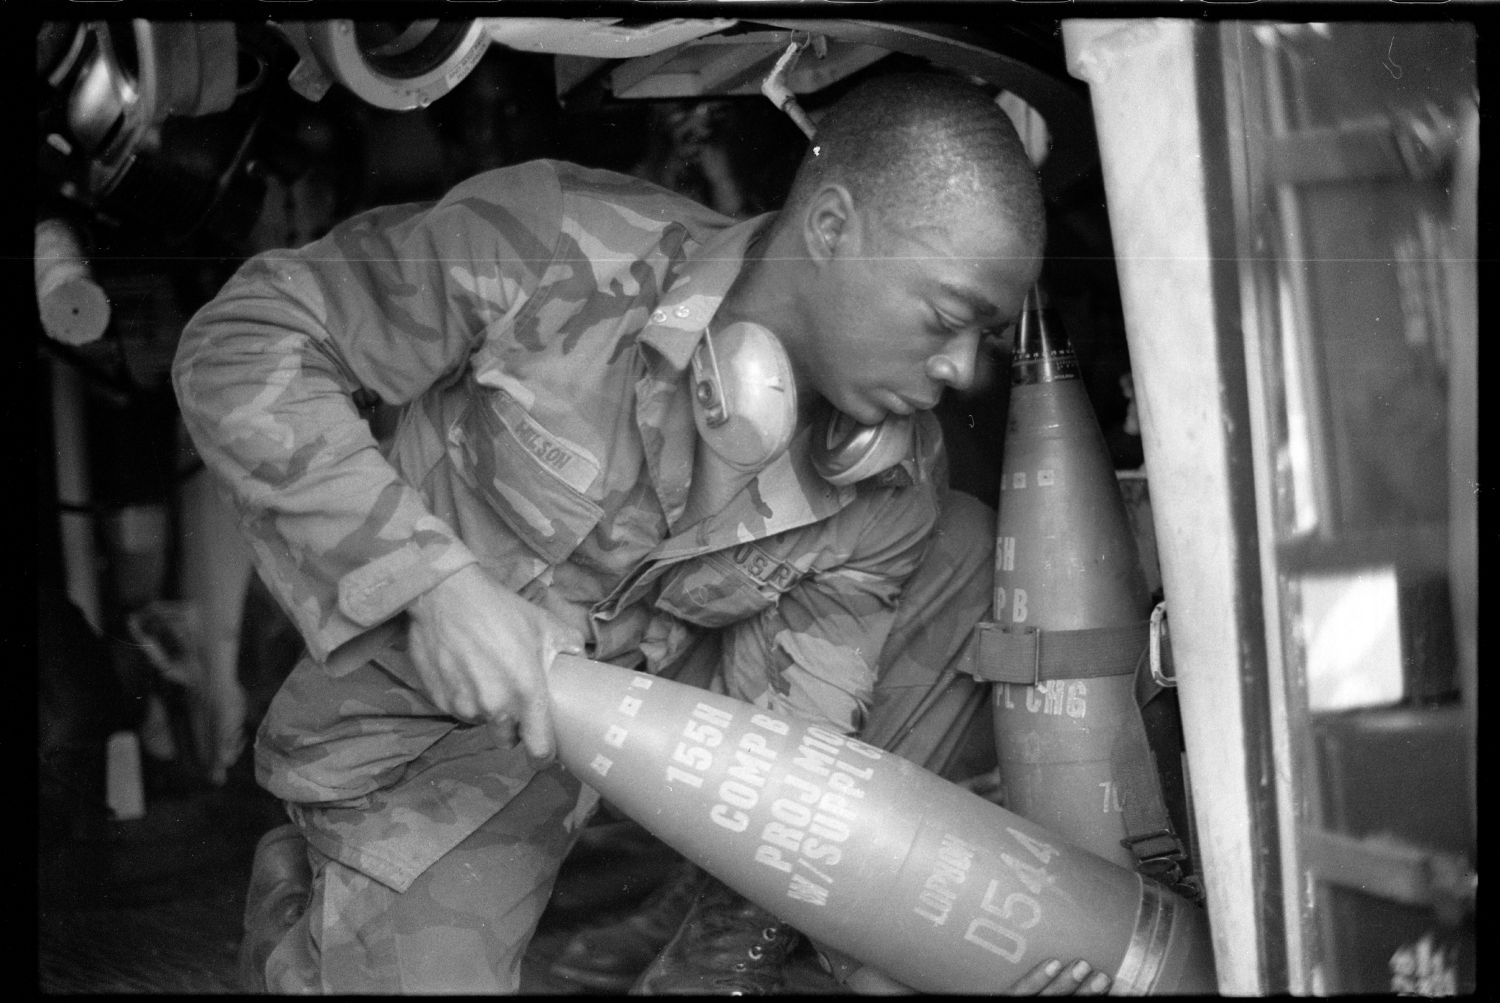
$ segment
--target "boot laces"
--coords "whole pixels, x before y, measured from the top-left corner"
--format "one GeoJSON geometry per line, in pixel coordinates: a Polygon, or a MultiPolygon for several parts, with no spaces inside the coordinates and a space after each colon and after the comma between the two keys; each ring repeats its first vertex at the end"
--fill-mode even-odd
{"type": "Polygon", "coordinates": [[[731,995],[763,994],[775,988],[782,981],[782,968],[799,938],[798,932],[717,882],[710,882],[689,916],[690,941],[683,945],[683,960],[709,977],[716,986],[731,995]]]}

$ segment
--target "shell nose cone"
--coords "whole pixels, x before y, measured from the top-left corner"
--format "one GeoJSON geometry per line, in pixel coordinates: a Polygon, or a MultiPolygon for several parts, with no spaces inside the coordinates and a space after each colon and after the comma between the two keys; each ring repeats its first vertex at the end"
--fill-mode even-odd
{"type": "Polygon", "coordinates": [[[1050,298],[1039,282],[1027,294],[1018,326],[1012,361],[1012,387],[1080,378],[1078,363],[1064,326],[1050,304],[1050,298]]]}

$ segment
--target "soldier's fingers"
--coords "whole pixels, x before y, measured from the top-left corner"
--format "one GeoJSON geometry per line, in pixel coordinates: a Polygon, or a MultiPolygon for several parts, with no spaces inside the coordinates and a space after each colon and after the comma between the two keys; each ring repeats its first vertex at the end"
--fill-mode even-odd
{"type": "Polygon", "coordinates": [[[549,638],[551,648],[558,653],[565,653],[573,655],[583,655],[585,650],[583,635],[564,625],[558,629],[553,631],[549,638]]]}
{"type": "Polygon", "coordinates": [[[522,702],[520,709],[520,733],[529,753],[534,759],[547,760],[553,756],[554,740],[550,703],[545,686],[541,686],[522,702]]]}
{"type": "Polygon", "coordinates": [[[444,680],[444,674],[439,664],[439,652],[429,641],[413,636],[410,650],[410,655],[423,691],[437,708],[447,714],[457,716],[452,697],[444,680]]]}
{"type": "Polygon", "coordinates": [[[487,706],[478,683],[468,669],[468,665],[461,657],[443,647],[438,652],[435,659],[438,670],[434,702],[447,713],[461,721],[472,724],[486,722],[492,715],[491,709],[487,706]]]}
{"type": "Polygon", "coordinates": [[[494,737],[496,745],[501,748],[511,748],[519,741],[517,721],[507,716],[492,719],[487,725],[494,737]]]}
{"type": "Polygon", "coordinates": [[[1093,971],[1092,967],[1087,961],[1079,960],[1070,967],[1060,973],[1041,989],[1038,995],[1072,995],[1080,993],[1080,989],[1093,971]]]}
{"type": "Polygon", "coordinates": [[[1061,970],[1061,962],[1053,959],[1036,966],[1019,979],[1007,992],[1011,995],[1034,995],[1041,991],[1061,970]]]}
{"type": "Polygon", "coordinates": [[[1103,972],[1096,972],[1087,983],[1079,988],[1077,995],[1103,995],[1109,990],[1112,980],[1103,972]]]}

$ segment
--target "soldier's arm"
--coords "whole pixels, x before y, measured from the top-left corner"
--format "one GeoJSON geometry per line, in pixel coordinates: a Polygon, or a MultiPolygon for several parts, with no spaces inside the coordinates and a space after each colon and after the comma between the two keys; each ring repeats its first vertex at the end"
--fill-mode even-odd
{"type": "MultiPolygon", "coordinates": [[[[476,559],[382,455],[354,401],[361,391],[394,406],[413,401],[435,384],[459,376],[485,333],[513,317],[539,282],[557,236],[540,221],[556,216],[556,188],[543,176],[514,174],[509,179],[514,197],[501,204],[496,186],[464,185],[434,206],[404,206],[362,214],[301,250],[268,253],[251,260],[186,326],[174,366],[174,381],[187,430],[236,508],[260,570],[318,658],[325,660],[347,641],[413,605],[476,559]]],[[[449,588],[455,611],[513,599],[496,585],[476,586],[472,571],[449,588]]]]}

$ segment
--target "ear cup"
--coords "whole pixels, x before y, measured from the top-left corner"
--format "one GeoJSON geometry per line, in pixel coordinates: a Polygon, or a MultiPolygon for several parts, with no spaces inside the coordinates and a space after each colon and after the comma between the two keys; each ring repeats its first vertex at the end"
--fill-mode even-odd
{"type": "Polygon", "coordinates": [[[756,475],[788,447],[797,425],[797,392],[790,361],[778,338],[767,327],[739,321],[716,332],[706,332],[692,356],[693,414],[700,439],[696,447],[692,485],[680,523],[687,526],[722,508],[756,475]]]}
{"type": "Polygon", "coordinates": [[[816,417],[810,440],[810,457],[814,467],[824,479],[837,486],[852,484],[878,474],[895,465],[911,453],[914,424],[909,416],[891,416],[878,425],[864,425],[831,407],[824,407],[816,417]]]}
{"type": "Polygon", "coordinates": [[[787,447],[797,426],[797,392],[789,358],[776,335],[761,325],[736,321],[718,332],[706,332],[692,358],[694,419],[700,435],[709,448],[732,467],[753,472],[762,468],[787,447]]]}

